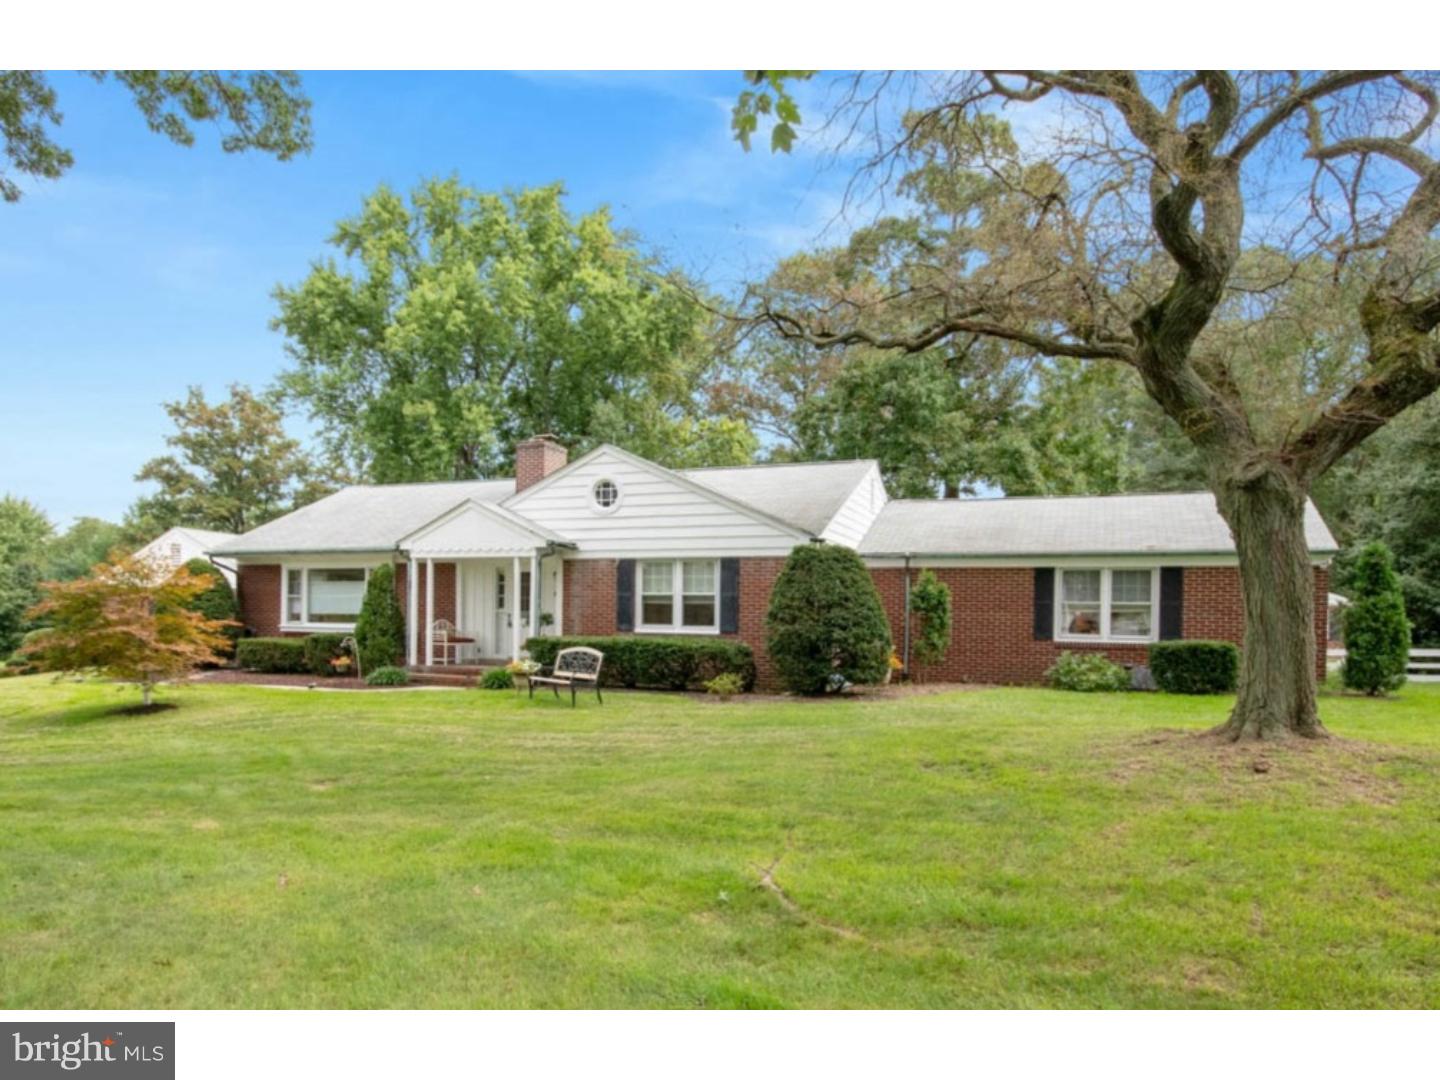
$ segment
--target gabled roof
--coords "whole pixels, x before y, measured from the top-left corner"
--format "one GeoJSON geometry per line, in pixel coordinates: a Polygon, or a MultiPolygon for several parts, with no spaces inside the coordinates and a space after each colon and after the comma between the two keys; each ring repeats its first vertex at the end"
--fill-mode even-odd
{"type": "Polygon", "coordinates": [[[211,554],[224,555],[278,554],[311,551],[338,552],[371,552],[391,550],[405,536],[467,500],[494,504],[514,492],[514,479],[387,485],[359,485],[348,487],[220,545],[211,554]]]}
{"type": "Polygon", "coordinates": [[[816,536],[826,529],[847,498],[875,464],[872,460],[849,460],[836,462],[780,463],[734,467],[718,467],[675,470],[682,476],[816,536]]]}
{"type": "MultiPolygon", "coordinates": [[[[611,454],[655,476],[667,478],[676,483],[742,513],[803,537],[814,535],[806,526],[798,524],[753,503],[728,494],[716,486],[709,485],[692,478],[684,470],[672,470],[624,449],[607,443],[599,446],[575,460],[549,474],[539,481],[505,500],[506,506],[522,506],[524,500],[558,482],[568,474],[582,468],[601,454],[611,454]]],[[[764,466],[750,466],[742,468],[756,469],[764,466]]]]}
{"type": "MultiPolygon", "coordinates": [[[[1235,554],[1232,536],[1210,492],[1069,497],[1022,497],[940,500],[893,500],[886,505],[860,544],[860,554],[871,556],[913,555],[979,557],[1145,554],[1235,554]]],[[[1306,541],[1312,554],[1331,554],[1339,548],[1313,504],[1307,502],[1305,521],[1306,541]]]]}
{"type": "Polygon", "coordinates": [[[467,536],[461,544],[448,543],[443,545],[452,551],[463,550],[476,553],[485,553],[502,548],[509,551],[519,540],[526,547],[554,544],[560,546],[574,546],[561,535],[521,516],[496,503],[469,498],[460,503],[399,539],[396,545],[405,550],[419,550],[426,547],[426,542],[447,525],[468,512],[502,526],[502,543],[495,545],[489,536],[467,536]]]}

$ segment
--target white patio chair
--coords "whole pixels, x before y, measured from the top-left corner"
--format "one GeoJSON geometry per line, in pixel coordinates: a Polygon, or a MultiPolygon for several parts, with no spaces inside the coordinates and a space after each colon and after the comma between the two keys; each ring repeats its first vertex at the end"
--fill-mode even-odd
{"type": "Polygon", "coordinates": [[[432,651],[438,665],[459,664],[459,653],[462,643],[454,640],[456,634],[454,625],[447,619],[439,619],[432,622],[430,630],[432,643],[432,651]],[[452,658],[451,652],[453,648],[454,653],[452,658]]]}

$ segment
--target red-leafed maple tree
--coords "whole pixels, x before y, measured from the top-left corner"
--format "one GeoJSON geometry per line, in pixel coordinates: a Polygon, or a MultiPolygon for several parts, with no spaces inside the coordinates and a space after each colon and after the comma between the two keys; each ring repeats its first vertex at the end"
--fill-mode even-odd
{"type": "Polygon", "coordinates": [[[194,574],[183,568],[159,579],[151,566],[128,556],[95,566],[88,576],[73,581],[44,583],[46,598],[32,609],[30,616],[46,620],[46,632],[22,650],[51,671],[91,673],[140,686],[145,707],[151,706],[155,683],[182,677],[202,664],[222,662],[228,642],[222,632],[233,622],[211,619],[189,608],[197,596],[213,586],[210,576],[194,574]]]}

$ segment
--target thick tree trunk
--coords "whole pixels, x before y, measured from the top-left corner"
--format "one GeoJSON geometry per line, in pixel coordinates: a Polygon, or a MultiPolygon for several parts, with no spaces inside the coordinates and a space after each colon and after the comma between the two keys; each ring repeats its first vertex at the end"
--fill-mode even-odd
{"type": "Polygon", "coordinates": [[[142,706],[148,708],[152,703],[153,684],[148,680],[144,680],[141,685],[142,691],[142,706]]]}
{"type": "Polygon", "coordinates": [[[1227,723],[1216,730],[1233,740],[1272,738],[1289,734],[1310,737],[1325,736],[1317,711],[1315,663],[1317,645],[1314,626],[1314,575],[1304,534],[1303,517],[1307,494],[1300,482],[1282,466],[1268,465],[1246,469],[1241,474],[1222,478],[1215,486],[1220,511],[1230,525],[1237,546],[1246,620],[1237,702],[1227,723]]]}

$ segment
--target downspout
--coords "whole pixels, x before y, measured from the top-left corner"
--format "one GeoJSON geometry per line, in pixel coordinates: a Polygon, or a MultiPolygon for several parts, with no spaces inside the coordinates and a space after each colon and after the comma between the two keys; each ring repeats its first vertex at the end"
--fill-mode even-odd
{"type": "Polygon", "coordinates": [[[902,665],[905,676],[910,678],[911,624],[911,588],[910,565],[911,554],[907,552],[904,556],[904,601],[902,665]]]}

